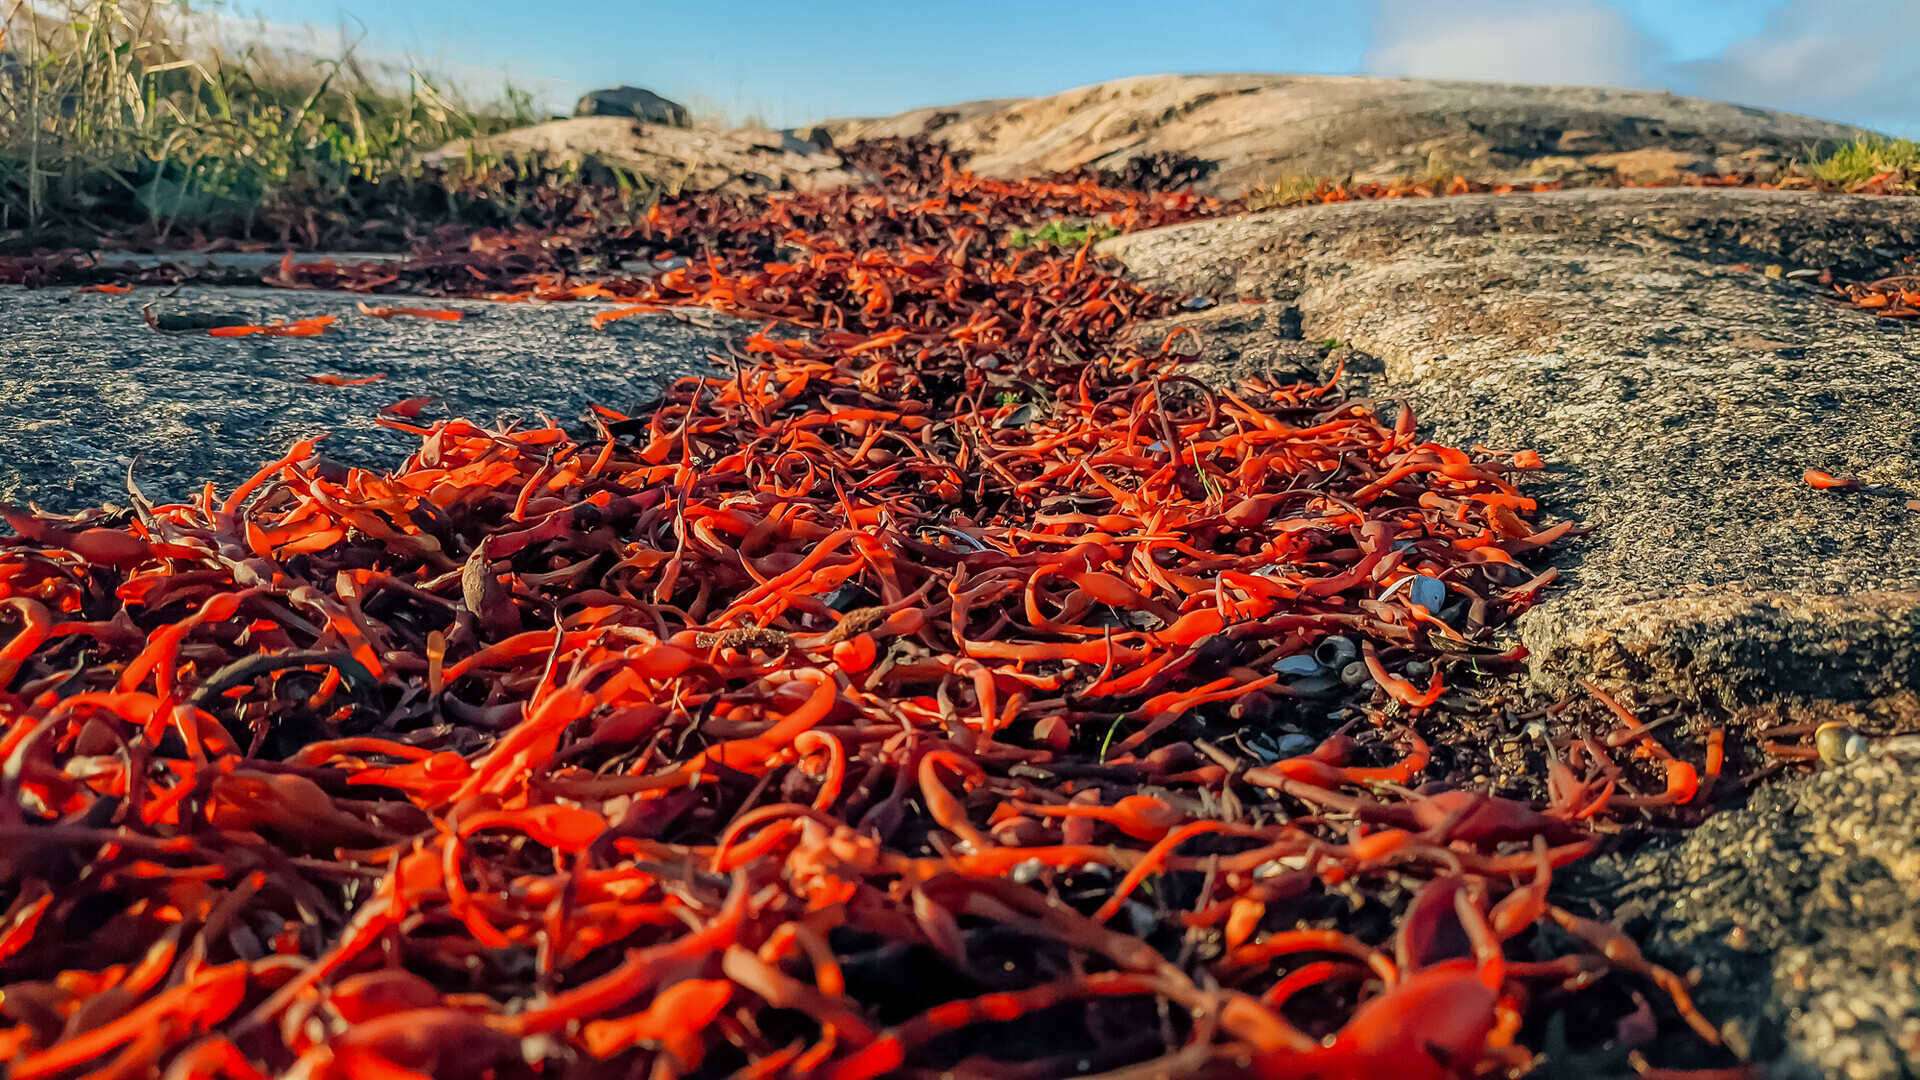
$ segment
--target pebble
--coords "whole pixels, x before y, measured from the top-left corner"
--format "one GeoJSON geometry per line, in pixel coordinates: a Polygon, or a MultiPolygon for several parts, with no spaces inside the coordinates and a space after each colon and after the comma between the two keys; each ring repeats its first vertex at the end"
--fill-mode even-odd
{"type": "Polygon", "coordinates": [[[1319,741],[1311,736],[1296,732],[1280,736],[1273,744],[1280,757],[1289,757],[1305,753],[1317,746],[1319,741]]]}
{"type": "Polygon", "coordinates": [[[1422,574],[1414,576],[1409,592],[1409,599],[1411,603],[1423,608],[1430,614],[1436,614],[1445,603],[1447,594],[1446,586],[1438,579],[1431,576],[1422,574]]]}
{"type": "Polygon", "coordinates": [[[1306,676],[1319,674],[1324,670],[1321,664],[1310,654],[1295,654],[1282,658],[1274,663],[1271,670],[1277,674],[1306,676]]]}

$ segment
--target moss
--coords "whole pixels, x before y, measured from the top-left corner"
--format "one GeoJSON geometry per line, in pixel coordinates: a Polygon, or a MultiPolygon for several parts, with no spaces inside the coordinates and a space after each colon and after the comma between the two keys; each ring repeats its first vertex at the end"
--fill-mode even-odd
{"type": "Polygon", "coordinates": [[[1121,234],[1119,229],[1099,223],[1074,224],[1052,221],[1035,230],[1016,228],[1010,233],[1008,241],[1010,247],[1017,249],[1035,247],[1078,248],[1090,242],[1097,242],[1121,234]]]}

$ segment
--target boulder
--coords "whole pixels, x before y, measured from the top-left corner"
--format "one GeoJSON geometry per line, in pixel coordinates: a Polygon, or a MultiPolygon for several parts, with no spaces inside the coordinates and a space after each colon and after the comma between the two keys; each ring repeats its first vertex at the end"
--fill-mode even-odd
{"type": "Polygon", "coordinates": [[[686,107],[643,88],[622,85],[618,87],[591,91],[579,99],[573,112],[574,117],[605,116],[630,117],[646,122],[681,128],[691,127],[690,115],[686,107]]]}
{"type": "Polygon", "coordinates": [[[1155,75],[1113,80],[1045,97],[982,102],[908,112],[882,119],[833,121],[823,126],[837,145],[860,138],[925,134],[973,154],[969,166],[987,176],[1018,176],[1080,168],[1123,170],[1133,158],[1195,158],[1212,166],[1197,188],[1230,197],[1289,176],[1384,179],[1439,170],[1479,178],[1624,175],[1629,179],[1659,178],[1679,170],[1762,171],[1863,134],[1858,128],[1807,117],[1657,92],[1600,88],[1526,86],[1414,79],[1280,75],[1155,75]]]}

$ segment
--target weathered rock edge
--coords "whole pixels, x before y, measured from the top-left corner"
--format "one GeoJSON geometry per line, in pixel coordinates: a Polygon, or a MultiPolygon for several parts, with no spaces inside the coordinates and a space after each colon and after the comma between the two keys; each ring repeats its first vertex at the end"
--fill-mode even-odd
{"type": "Polygon", "coordinates": [[[1348,202],[1261,212],[1134,233],[1104,242],[1098,252],[1121,259],[1136,282],[1159,291],[1290,299],[1327,272],[1329,255],[1355,263],[1381,259],[1432,240],[1437,229],[1453,237],[1529,234],[1569,244],[1666,249],[1682,257],[1713,262],[1787,263],[1832,269],[1838,277],[1863,276],[1920,247],[1920,200],[1731,188],[1637,188],[1348,202]]]}
{"type": "Polygon", "coordinates": [[[484,159],[537,159],[547,166],[574,165],[597,182],[611,182],[614,168],[658,184],[672,191],[744,194],[767,190],[813,190],[858,184],[860,175],[844,166],[840,158],[789,132],[754,129],[715,130],[693,129],[620,116],[594,115],[552,121],[475,140],[461,140],[428,154],[426,161],[439,164],[457,163],[471,155],[484,159]]]}
{"type": "Polygon", "coordinates": [[[1718,814],[1681,838],[1598,859],[1582,869],[1584,883],[1611,896],[1610,905],[1650,954],[1700,976],[1694,1000],[1709,1015],[1721,1018],[1728,1044],[1764,1063],[1769,1080],[1895,1080],[1920,1074],[1920,878],[1920,761],[1907,754],[1874,753],[1854,763],[1774,784],[1754,794],[1748,806],[1718,814]]]}

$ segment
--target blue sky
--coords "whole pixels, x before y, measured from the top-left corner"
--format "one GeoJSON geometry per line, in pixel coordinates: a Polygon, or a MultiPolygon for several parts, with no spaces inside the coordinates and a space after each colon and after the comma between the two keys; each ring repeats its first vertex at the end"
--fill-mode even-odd
{"type": "Polygon", "coordinates": [[[1920,133],[1920,0],[1537,0],[995,0],[931,3],[897,0],[719,0],[668,3],[646,0],[237,0],[229,10],[281,25],[312,24],[330,38],[342,27],[372,55],[407,54],[480,90],[509,77],[561,107],[584,88],[622,83],[642,85],[701,108],[782,126],[832,116],[885,114],[913,107],[979,98],[1042,94],[1118,76],[1161,72],[1244,71],[1359,73],[1659,88],[1802,112],[1908,134],[1920,133]]]}

